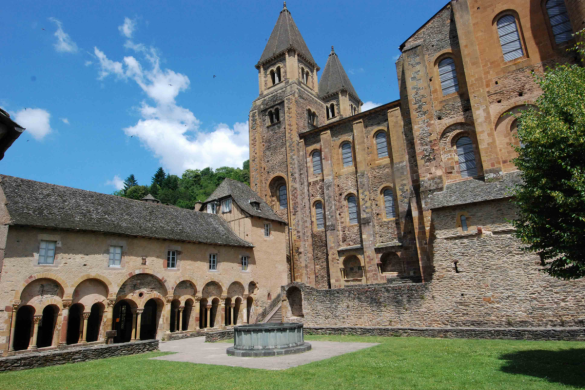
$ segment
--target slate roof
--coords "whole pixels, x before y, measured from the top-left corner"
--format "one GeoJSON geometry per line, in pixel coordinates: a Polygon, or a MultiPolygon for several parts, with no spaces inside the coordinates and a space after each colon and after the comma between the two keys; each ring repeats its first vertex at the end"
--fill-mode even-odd
{"type": "Polygon", "coordinates": [[[10,220],[9,225],[15,225],[83,231],[88,231],[180,241],[243,247],[253,247],[252,244],[238,237],[220,216],[142,201],[132,200],[117,196],[109,195],[8,176],[0,175],[0,186],[6,198],[6,206],[10,220]]]}
{"type": "Polygon", "coordinates": [[[280,217],[279,217],[268,204],[247,185],[241,182],[226,178],[206,200],[204,203],[203,207],[210,202],[231,196],[234,202],[249,215],[275,221],[285,223],[287,222],[280,217]],[[258,210],[251,205],[250,202],[258,202],[260,206],[260,210],[258,210]]]}
{"type": "Polygon", "coordinates": [[[319,82],[319,97],[322,98],[338,92],[342,90],[346,90],[357,99],[361,102],[358,95],[344,69],[333,47],[325,67],[320,81],[319,82]]]}
{"type": "Polygon", "coordinates": [[[315,66],[319,69],[308,48],[293,19],[290,12],[286,7],[286,1],[284,7],[281,12],[260,59],[256,67],[291,48],[295,49],[299,55],[311,64],[315,66]]]}

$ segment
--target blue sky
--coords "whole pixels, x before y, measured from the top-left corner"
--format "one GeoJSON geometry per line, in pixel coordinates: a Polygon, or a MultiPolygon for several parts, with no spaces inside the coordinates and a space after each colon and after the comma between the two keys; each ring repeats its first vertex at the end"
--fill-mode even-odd
{"type": "MultiPolygon", "coordinates": [[[[150,184],[151,177],[159,166],[179,176],[185,169],[241,165],[248,157],[248,137],[247,118],[252,102],[258,95],[256,64],[282,8],[282,1],[110,1],[88,2],[20,0],[3,6],[3,20],[11,22],[0,24],[1,74],[0,106],[27,129],[6,154],[0,165],[0,173],[106,193],[112,193],[123,179],[133,172],[141,184],[150,184]]],[[[293,1],[286,4],[316,61],[323,69],[332,44],[360,97],[368,105],[385,103],[398,98],[395,64],[399,45],[443,6],[447,0],[341,1],[293,1]]]]}

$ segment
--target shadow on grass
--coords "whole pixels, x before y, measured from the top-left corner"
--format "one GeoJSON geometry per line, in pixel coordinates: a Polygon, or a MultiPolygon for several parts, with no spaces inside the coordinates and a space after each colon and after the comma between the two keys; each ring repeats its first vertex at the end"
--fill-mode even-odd
{"type": "Polygon", "coordinates": [[[577,388],[585,388],[585,349],[568,349],[559,351],[541,350],[532,350],[520,351],[503,355],[499,359],[507,361],[500,371],[510,374],[525,375],[546,379],[549,382],[559,383],[577,388]]]}

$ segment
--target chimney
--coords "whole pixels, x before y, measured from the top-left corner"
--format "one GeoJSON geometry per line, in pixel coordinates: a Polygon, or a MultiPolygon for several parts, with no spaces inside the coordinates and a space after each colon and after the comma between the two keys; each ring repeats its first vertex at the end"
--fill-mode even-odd
{"type": "Polygon", "coordinates": [[[201,211],[201,208],[203,204],[202,202],[196,202],[195,205],[194,210],[197,211],[201,211]]]}

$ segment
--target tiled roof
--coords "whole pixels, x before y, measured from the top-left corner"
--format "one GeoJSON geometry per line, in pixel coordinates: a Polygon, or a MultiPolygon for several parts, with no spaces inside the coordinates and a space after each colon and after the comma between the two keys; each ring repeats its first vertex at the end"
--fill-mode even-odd
{"type": "Polygon", "coordinates": [[[355,98],[360,100],[358,95],[344,69],[332,46],[332,49],[325,67],[320,81],[319,82],[319,97],[322,98],[340,91],[345,90],[355,98]]]}

